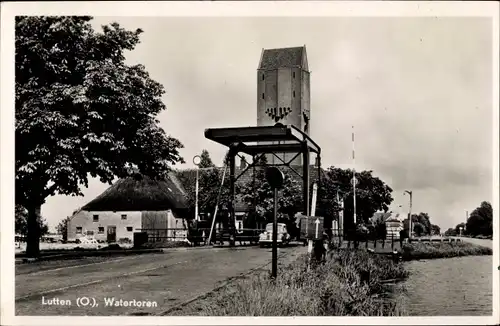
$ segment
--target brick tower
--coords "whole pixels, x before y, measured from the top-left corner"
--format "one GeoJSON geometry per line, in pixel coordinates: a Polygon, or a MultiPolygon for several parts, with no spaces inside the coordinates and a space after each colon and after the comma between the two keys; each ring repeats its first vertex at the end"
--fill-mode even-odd
{"type": "MultiPolygon", "coordinates": [[[[261,55],[259,66],[257,70],[257,126],[272,126],[279,122],[285,125],[293,125],[309,135],[310,107],[310,75],[306,52],[306,46],[299,47],[272,49],[263,49],[261,55]]],[[[283,161],[288,162],[295,156],[295,153],[276,153],[283,161]]],[[[284,162],[272,155],[267,155],[268,164],[279,164],[284,162]]],[[[302,165],[302,159],[300,155],[290,164],[295,165],[302,165]]]]}

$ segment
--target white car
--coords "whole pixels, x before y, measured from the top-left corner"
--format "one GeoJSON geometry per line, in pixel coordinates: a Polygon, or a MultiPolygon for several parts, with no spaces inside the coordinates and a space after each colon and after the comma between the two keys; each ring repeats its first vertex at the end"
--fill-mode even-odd
{"type": "MultiPolygon", "coordinates": [[[[259,244],[261,247],[268,246],[272,245],[273,237],[273,223],[268,223],[264,232],[260,234],[259,239],[259,244]]],[[[277,241],[278,245],[286,245],[290,242],[291,238],[287,230],[286,224],[282,223],[278,223],[277,230],[278,228],[277,241]]]]}

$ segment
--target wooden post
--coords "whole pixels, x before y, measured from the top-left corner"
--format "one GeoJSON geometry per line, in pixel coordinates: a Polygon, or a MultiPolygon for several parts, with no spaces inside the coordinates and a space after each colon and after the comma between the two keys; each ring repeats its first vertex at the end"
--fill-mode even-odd
{"type": "Polygon", "coordinates": [[[394,250],[394,233],[391,232],[391,249],[394,250]]]}

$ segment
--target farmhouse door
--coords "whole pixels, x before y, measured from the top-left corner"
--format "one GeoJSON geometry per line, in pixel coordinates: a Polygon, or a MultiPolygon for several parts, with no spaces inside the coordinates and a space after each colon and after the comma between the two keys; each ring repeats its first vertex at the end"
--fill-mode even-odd
{"type": "Polygon", "coordinates": [[[116,226],[108,226],[107,229],[107,242],[109,243],[116,242],[116,226]]]}

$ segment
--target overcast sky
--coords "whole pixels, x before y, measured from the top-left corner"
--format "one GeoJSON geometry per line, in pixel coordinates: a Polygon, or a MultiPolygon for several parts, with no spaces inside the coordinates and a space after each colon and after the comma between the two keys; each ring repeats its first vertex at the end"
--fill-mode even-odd
{"type": "MultiPolygon", "coordinates": [[[[129,63],[143,63],[153,78],[163,84],[166,90],[164,99],[167,109],[159,118],[166,132],[179,139],[186,146],[181,152],[190,167],[193,156],[207,148],[216,164],[221,164],[225,148],[204,138],[204,129],[209,127],[256,126],[256,71],[262,48],[290,47],[306,45],[311,76],[311,136],[322,148],[322,163],[326,166],[351,167],[351,125],[356,127],[356,168],[371,170],[394,189],[394,209],[403,204],[403,212],[408,210],[408,198],[402,194],[406,188],[414,192],[413,212],[428,212],[432,222],[445,229],[464,221],[466,210],[471,211],[484,200],[492,201],[492,40],[490,20],[478,18],[318,18],[217,18],[130,18],[99,17],[94,20],[95,27],[116,21],[128,29],[143,28],[140,45],[126,56],[129,63]]],[[[55,196],[48,199],[41,211],[52,229],[63,218],[98,195],[109,186],[92,179],[84,197],[55,196]]]]}

